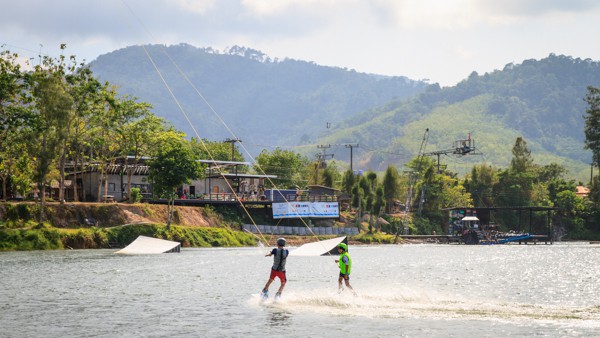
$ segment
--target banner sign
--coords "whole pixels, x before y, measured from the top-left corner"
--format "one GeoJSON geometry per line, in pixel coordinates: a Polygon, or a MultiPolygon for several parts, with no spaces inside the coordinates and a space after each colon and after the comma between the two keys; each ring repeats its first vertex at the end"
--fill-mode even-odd
{"type": "Polygon", "coordinates": [[[338,202],[312,202],[311,205],[311,217],[325,217],[329,218],[334,217],[339,217],[339,209],[338,202]]]}
{"type": "Polygon", "coordinates": [[[292,218],[311,217],[315,218],[319,217],[324,218],[335,218],[339,217],[339,207],[337,202],[291,202],[287,203],[272,203],[273,217],[274,219],[285,218],[292,218]]]}

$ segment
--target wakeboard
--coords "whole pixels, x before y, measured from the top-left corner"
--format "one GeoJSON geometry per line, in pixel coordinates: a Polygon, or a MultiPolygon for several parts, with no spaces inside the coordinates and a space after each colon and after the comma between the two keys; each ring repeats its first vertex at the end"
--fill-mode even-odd
{"type": "Polygon", "coordinates": [[[269,299],[269,295],[268,291],[264,292],[266,291],[261,291],[259,295],[261,302],[263,302],[269,299]]]}

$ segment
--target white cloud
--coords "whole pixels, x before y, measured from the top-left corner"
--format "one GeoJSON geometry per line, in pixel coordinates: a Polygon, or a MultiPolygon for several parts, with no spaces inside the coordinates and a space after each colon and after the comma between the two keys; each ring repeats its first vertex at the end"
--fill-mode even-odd
{"type": "Polygon", "coordinates": [[[215,7],[215,0],[175,0],[176,4],[185,10],[190,12],[199,14],[203,14],[215,7]]]}
{"type": "Polygon", "coordinates": [[[249,10],[253,14],[269,16],[287,13],[299,9],[306,11],[311,9],[314,11],[315,9],[322,11],[328,8],[340,7],[345,4],[347,5],[357,1],[349,0],[345,1],[341,0],[241,0],[242,5],[249,10]]]}
{"type": "Polygon", "coordinates": [[[480,73],[500,69],[509,62],[520,63],[523,59],[544,57],[551,53],[600,60],[600,46],[589,42],[597,40],[596,34],[600,29],[600,1],[594,0],[256,0],[119,0],[112,1],[91,0],[29,0],[25,1],[6,1],[0,12],[0,44],[7,44],[10,49],[35,58],[39,53],[39,45],[43,43],[42,54],[58,55],[60,42],[68,45],[67,52],[89,61],[101,54],[131,45],[152,43],[169,44],[187,43],[197,46],[221,49],[227,46],[238,45],[260,50],[272,57],[301,59],[325,65],[344,67],[363,72],[408,76],[415,79],[428,78],[433,82],[451,85],[465,78],[474,70],[480,73]]]}

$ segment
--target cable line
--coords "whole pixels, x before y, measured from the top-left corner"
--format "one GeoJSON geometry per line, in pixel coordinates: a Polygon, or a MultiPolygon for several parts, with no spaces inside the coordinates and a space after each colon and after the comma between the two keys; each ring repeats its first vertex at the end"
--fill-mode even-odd
{"type": "MultiPolygon", "coordinates": [[[[180,103],[172,89],[170,87],[159,68],[145,46],[141,45],[144,51],[164,85],[175,102],[196,136],[203,146],[212,161],[216,161],[208,147],[193,125],[187,113],[180,103]]],[[[234,139],[239,139],[224,120],[221,117],[204,96],[192,82],[186,74],[173,59],[162,45],[159,45],[162,51],[177,70],[182,77],[190,86],[202,100],[214,115],[226,129],[234,139]]],[[[244,210],[264,242],[268,246],[269,244],[262,233],[238,194],[236,193],[231,184],[225,177],[222,168],[218,167],[219,174],[223,177],[225,182],[234,195],[236,200],[244,210]]],[[[154,38],[150,32],[132,9],[124,0],[121,1],[150,37],[154,38]]],[[[255,166],[265,177],[275,190],[280,191],[276,184],[266,174],[259,164],[255,166]]],[[[301,221],[315,238],[320,242],[316,235],[302,217],[299,217],[301,221]]],[[[252,161],[255,165],[256,161],[242,143],[240,143],[241,147],[252,161]]],[[[280,193],[286,203],[298,214],[296,207],[282,194],[280,193]]]]}

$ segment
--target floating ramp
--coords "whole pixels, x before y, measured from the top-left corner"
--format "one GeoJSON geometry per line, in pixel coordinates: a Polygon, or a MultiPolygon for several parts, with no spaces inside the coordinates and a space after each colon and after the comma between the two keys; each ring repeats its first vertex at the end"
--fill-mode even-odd
{"type": "Polygon", "coordinates": [[[138,236],[138,238],[126,247],[114,253],[117,254],[155,254],[176,252],[180,252],[181,247],[181,243],[173,241],[166,240],[143,236],[138,236]]]}
{"type": "Polygon", "coordinates": [[[295,256],[322,256],[330,254],[333,255],[339,255],[337,249],[337,245],[343,242],[347,244],[347,236],[337,238],[305,244],[290,252],[290,255],[295,256]]]}

